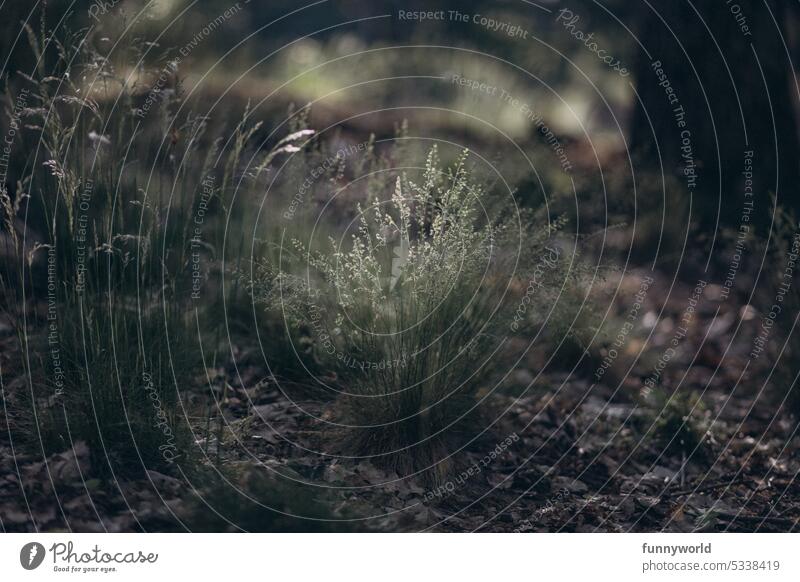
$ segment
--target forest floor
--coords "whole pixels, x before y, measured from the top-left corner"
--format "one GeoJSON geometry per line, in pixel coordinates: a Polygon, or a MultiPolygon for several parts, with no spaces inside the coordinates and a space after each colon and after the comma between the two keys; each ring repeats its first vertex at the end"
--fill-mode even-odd
{"type": "MultiPolygon", "coordinates": [[[[317,454],[322,423],[299,409],[325,418],[323,403],[291,403],[255,358],[240,357],[215,371],[219,382],[229,386],[224,412],[230,423],[224,457],[227,464],[262,467],[288,477],[313,482],[327,492],[325,499],[359,517],[350,526],[371,531],[615,532],[702,531],[794,531],[800,528],[800,440],[794,420],[767,391],[748,358],[760,319],[748,308],[718,300],[711,285],[704,290],[685,336],[677,332],[695,286],[676,283],[667,299],[650,292],[637,325],[647,337],[631,334],[601,382],[593,383],[599,358],[571,373],[560,371],[534,376],[540,357],[530,352],[509,379],[517,390],[489,394],[487,429],[473,448],[459,453],[456,477],[435,487],[382,470],[369,462],[317,454]],[[642,387],[677,336],[680,346],[664,367],[654,392],[699,395],[699,400],[676,398],[690,405],[659,416],[640,399],[642,387]]],[[[196,490],[187,480],[149,470],[147,479],[133,481],[93,479],[86,445],[77,442],[71,450],[46,458],[18,450],[0,425],[0,528],[4,531],[178,531],[186,528],[184,517],[197,506],[196,490]]],[[[9,373],[20,356],[16,336],[5,328],[0,330],[3,395],[26,389],[26,378],[9,373]]],[[[626,299],[614,306],[622,323],[642,278],[628,273],[619,288],[626,299]]],[[[234,353],[246,357],[247,347],[236,347],[234,353]]],[[[654,289],[667,289],[666,281],[658,281],[654,289]]]]}

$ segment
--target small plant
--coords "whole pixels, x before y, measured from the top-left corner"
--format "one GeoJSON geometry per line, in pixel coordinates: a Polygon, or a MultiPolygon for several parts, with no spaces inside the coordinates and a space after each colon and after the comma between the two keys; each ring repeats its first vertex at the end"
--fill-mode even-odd
{"type": "Polygon", "coordinates": [[[685,456],[690,455],[695,459],[703,460],[708,457],[709,452],[707,435],[708,431],[705,406],[696,392],[678,391],[669,396],[659,389],[654,399],[653,408],[655,416],[652,421],[652,435],[656,442],[662,447],[664,452],[672,453],[685,456]]]}
{"type": "Polygon", "coordinates": [[[492,363],[509,335],[535,324],[557,300],[557,280],[569,287],[574,275],[560,260],[551,238],[559,223],[535,229],[530,214],[515,215],[473,179],[467,167],[469,153],[465,150],[447,172],[441,170],[436,147],[429,154],[420,177],[415,181],[405,173],[397,174],[390,196],[368,195],[366,208],[358,204],[354,232],[346,232],[341,241],[331,238],[327,249],[320,250],[303,241],[294,240],[295,264],[260,263],[252,287],[256,301],[286,317],[290,328],[308,329],[313,340],[311,355],[323,370],[334,370],[337,383],[315,376],[314,381],[337,395],[332,414],[338,452],[349,457],[371,457],[376,463],[401,473],[424,473],[425,478],[438,483],[454,466],[449,456],[472,435],[480,404],[476,395],[493,370],[492,363]],[[550,258],[544,268],[540,257],[550,258]]]}

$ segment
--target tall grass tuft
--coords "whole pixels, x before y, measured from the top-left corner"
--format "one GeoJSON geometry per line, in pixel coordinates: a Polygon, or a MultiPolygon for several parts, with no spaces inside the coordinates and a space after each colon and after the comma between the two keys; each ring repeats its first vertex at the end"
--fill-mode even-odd
{"type": "MultiPolygon", "coordinates": [[[[94,49],[93,39],[75,35],[62,42],[55,36],[39,35],[29,28],[29,41],[41,65],[19,80],[28,94],[27,106],[19,112],[26,132],[15,161],[24,174],[14,193],[3,190],[0,207],[4,224],[11,229],[14,260],[7,263],[1,279],[9,300],[4,306],[24,348],[28,390],[7,396],[16,439],[44,456],[86,441],[93,457],[93,468],[106,475],[138,476],[146,469],[169,470],[175,462],[193,462],[191,414],[184,397],[188,390],[202,391],[202,382],[192,379],[213,363],[203,357],[202,346],[214,353],[223,321],[210,317],[211,326],[200,329],[200,319],[220,312],[222,282],[219,258],[224,251],[226,220],[239,220],[232,208],[246,153],[257,156],[256,176],[244,182],[247,195],[278,155],[299,150],[312,131],[292,134],[263,151],[252,146],[260,126],[247,109],[226,143],[221,128],[211,126],[208,118],[183,111],[184,99],[174,64],[168,68],[173,80],[157,93],[145,80],[158,77],[164,66],[114,61],[94,49]],[[26,247],[13,226],[26,217],[26,247]],[[153,94],[155,105],[146,112],[139,106],[153,94]]],[[[150,45],[139,41],[120,54],[146,55],[150,45]]],[[[234,231],[243,238],[226,241],[233,249],[242,248],[245,232],[234,231]]]]}
{"type": "Polygon", "coordinates": [[[389,192],[368,192],[363,206],[359,202],[353,223],[338,240],[333,238],[321,250],[303,240],[293,240],[294,254],[287,264],[260,263],[253,287],[255,299],[269,310],[283,313],[290,328],[306,328],[311,334],[313,359],[336,378],[314,376],[314,381],[337,396],[332,411],[332,439],[343,456],[367,458],[398,473],[420,473],[424,479],[440,483],[453,469],[452,454],[470,440],[480,419],[479,389],[484,388],[509,335],[531,327],[554,305],[561,284],[571,285],[575,277],[551,239],[561,222],[534,225],[531,213],[522,214],[485,189],[470,172],[468,151],[464,151],[446,171],[441,168],[437,148],[432,148],[417,179],[401,171],[389,192]]]}

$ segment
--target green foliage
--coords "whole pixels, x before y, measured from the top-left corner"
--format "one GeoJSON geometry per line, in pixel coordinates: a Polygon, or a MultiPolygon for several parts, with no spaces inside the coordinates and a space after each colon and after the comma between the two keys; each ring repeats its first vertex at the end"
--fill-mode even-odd
{"type": "Polygon", "coordinates": [[[662,390],[658,390],[654,393],[652,428],[652,435],[666,453],[689,455],[696,460],[707,459],[710,452],[707,441],[708,425],[706,414],[706,409],[699,395],[695,392],[677,391],[671,395],[667,395],[662,390]]]}
{"type": "MultiPolygon", "coordinates": [[[[252,123],[249,108],[233,130],[227,152],[221,149],[222,137],[211,139],[209,119],[179,112],[182,97],[175,67],[147,69],[140,60],[127,77],[118,72],[114,62],[97,52],[90,38],[69,37],[63,45],[55,36],[46,47],[29,28],[33,51],[47,63],[25,78],[28,106],[21,110],[26,139],[36,138],[13,200],[5,190],[0,201],[3,223],[10,227],[24,212],[34,242],[24,249],[18,237],[11,237],[16,261],[7,263],[1,280],[9,301],[2,304],[29,356],[24,359],[31,389],[8,397],[16,439],[34,451],[49,455],[82,440],[89,445],[95,471],[135,477],[152,468],[167,470],[175,462],[193,462],[192,440],[181,394],[192,387],[192,373],[205,367],[198,342],[214,343],[214,327],[224,323],[209,316],[211,338],[198,337],[196,316],[220,313],[219,258],[226,246],[242,245],[226,236],[226,219],[241,221],[241,211],[234,209],[233,192],[260,187],[277,155],[296,152],[313,132],[301,129],[254,155],[253,171],[238,185],[243,163],[261,123],[252,123]],[[132,80],[156,77],[166,71],[172,79],[158,94],[132,80]],[[142,93],[156,96],[152,109],[142,110],[142,93]],[[31,297],[37,310],[27,313],[31,297]]],[[[135,56],[145,52],[144,42],[128,47],[135,56]]],[[[117,63],[120,70],[131,70],[128,63],[117,63]]]]}
{"type": "Polygon", "coordinates": [[[366,208],[357,203],[354,232],[345,231],[341,243],[331,236],[328,248],[318,249],[295,238],[293,260],[280,265],[268,261],[260,262],[252,288],[255,300],[272,312],[283,314],[290,328],[310,330],[313,360],[323,370],[333,370],[343,389],[329,385],[319,377],[314,380],[339,393],[332,410],[340,454],[372,458],[375,462],[402,473],[423,472],[426,478],[438,483],[453,467],[447,456],[467,438],[477,419],[480,402],[475,396],[492,372],[492,362],[510,335],[540,323],[561,294],[559,285],[572,286],[579,272],[564,264],[551,237],[564,223],[534,226],[532,213],[516,213],[477,183],[468,169],[468,152],[464,151],[447,171],[441,170],[436,147],[429,154],[418,180],[398,172],[389,193],[366,189],[366,208]]]}

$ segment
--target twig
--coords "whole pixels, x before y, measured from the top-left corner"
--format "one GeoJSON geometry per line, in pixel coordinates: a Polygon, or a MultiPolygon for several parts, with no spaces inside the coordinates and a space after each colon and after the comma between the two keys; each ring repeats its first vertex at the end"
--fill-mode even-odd
{"type": "Polygon", "coordinates": [[[725,486],[730,486],[744,482],[747,478],[745,476],[741,476],[733,480],[717,482],[700,487],[687,489],[682,489],[678,491],[669,492],[665,492],[665,495],[676,496],[705,492],[714,489],[725,486]]]}

